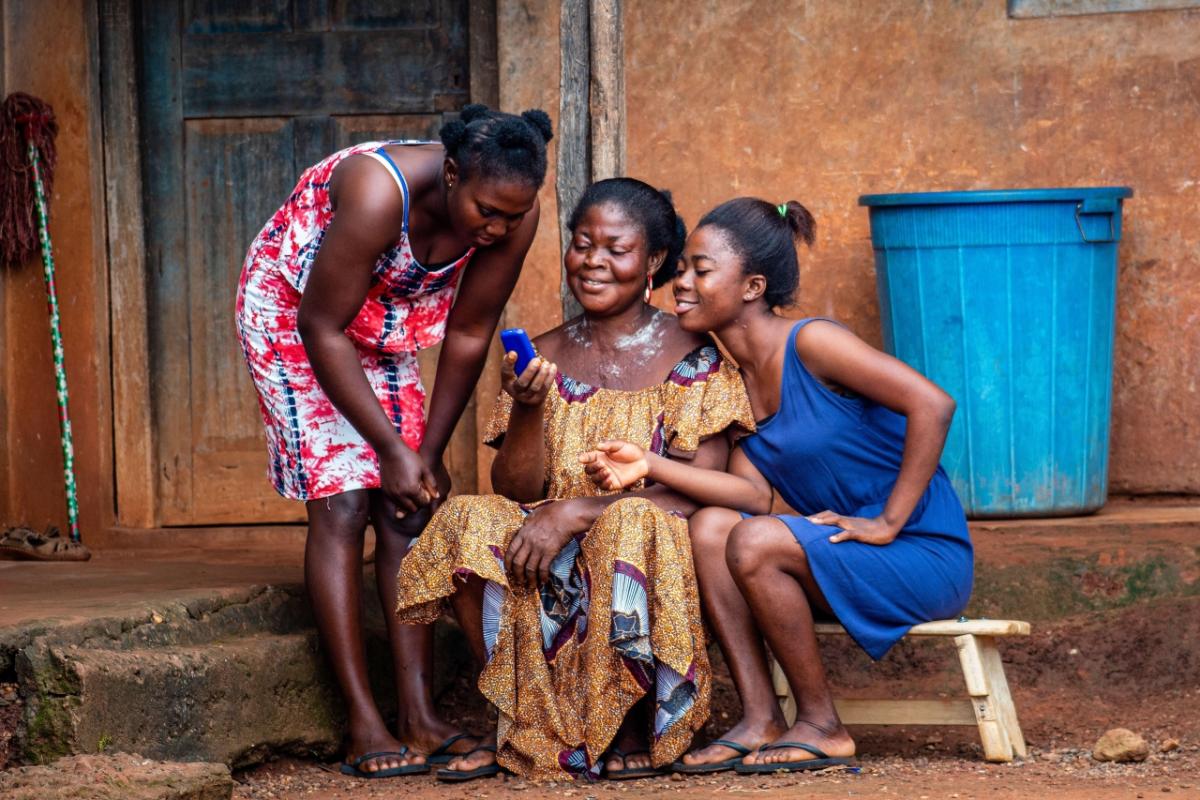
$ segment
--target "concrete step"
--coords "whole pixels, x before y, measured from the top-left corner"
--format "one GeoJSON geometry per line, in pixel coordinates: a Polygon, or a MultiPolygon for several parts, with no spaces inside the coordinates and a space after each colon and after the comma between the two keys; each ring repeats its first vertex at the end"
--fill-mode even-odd
{"type": "Polygon", "coordinates": [[[8,800],[155,800],[227,800],[231,797],[234,783],[228,767],[222,764],[204,763],[164,763],[129,754],[77,756],[62,759],[50,765],[26,767],[0,772],[0,795],[8,800]]]}
{"type": "MultiPolygon", "coordinates": [[[[242,592],[150,606],[134,617],[97,619],[87,623],[48,624],[5,631],[3,638],[22,702],[22,723],[15,736],[20,761],[44,764],[65,755],[108,751],[135,752],[151,759],[218,762],[239,768],[282,753],[327,757],[339,749],[345,715],[299,587],[252,587],[242,592]]],[[[396,707],[389,652],[377,603],[367,603],[368,658],[376,700],[385,714],[396,707]]],[[[440,626],[440,651],[451,660],[437,675],[435,689],[448,684],[466,662],[462,636],[450,626],[440,626]]]]}
{"type": "Polygon", "coordinates": [[[117,650],[51,646],[28,653],[18,661],[18,677],[22,685],[36,687],[26,706],[25,752],[38,762],[47,762],[54,753],[88,753],[110,749],[168,761],[208,761],[238,766],[259,761],[267,754],[280,751],[327,755],[337,748],[343,717],[314,634],[252,634],[203,644],[144,647],[117,650]]]}
{"type": "Polygon", "coordinates": [[[1050,622],[1087,612],[1126,608],[1145,601],[1200,596],[1200,504],[1178,502],[1116,501],[1094,516],[1051,519],[1033,519],[971,522],[971,531],[976,550],[976,575],[973,595],[968,615],[1050,622]]]}

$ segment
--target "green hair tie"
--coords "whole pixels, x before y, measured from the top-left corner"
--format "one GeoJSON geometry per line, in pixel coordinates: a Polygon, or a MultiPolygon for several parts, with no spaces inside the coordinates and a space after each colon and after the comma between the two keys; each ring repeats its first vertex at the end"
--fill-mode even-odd
{"type": "Polygon", "coordinates": [[[777,206],[777,210],[782,218],[787,218],[787,203],[783,203],[777,206]]]}

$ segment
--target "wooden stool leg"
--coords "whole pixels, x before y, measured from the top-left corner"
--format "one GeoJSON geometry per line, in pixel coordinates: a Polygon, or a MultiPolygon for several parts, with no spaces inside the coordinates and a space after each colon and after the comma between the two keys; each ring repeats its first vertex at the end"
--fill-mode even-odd
{"type": "Polygon", "coordinates": [[[996,644],[995,638],[990,636],[976,637],[982,659],[983,666],[999,720],[1006,730],[1015,755],[1021,758],[1027,758],[1026,745],[1019,724],[1014,703],[1009,688],[1001,659],[996,644]]]}
{"type": "Polygon", "coordinates": [[[780,666],[773,656],[769,656],[769,661],[774,691],[779,702],[786,721],[789,726],[794,724],[797,711],[797,706],[786,677],[780,666]]]}
{"type": "MultiPolygon", "coordinates": [[[[955,638],[967,690],[972,699],[985,757],[988,761],[1007,762],[1012,760],[1015,748],[1004,718],[1007,714],[1002,710],[1006,705],[1011,710],[1012,704],[993,638],[966,634],[955,638]],[[993,684],[997,669],[1000,677],[997,685],[993,684]],[[1002,686],[1003,698],[998,694],[1002,686]]],[[[1016,722],[1015,711],[1011,711],[1011,718],[1015,728],[1016,722]]],[[[1024,750],[1023,740],[1019,749],[1024,750]]]]}

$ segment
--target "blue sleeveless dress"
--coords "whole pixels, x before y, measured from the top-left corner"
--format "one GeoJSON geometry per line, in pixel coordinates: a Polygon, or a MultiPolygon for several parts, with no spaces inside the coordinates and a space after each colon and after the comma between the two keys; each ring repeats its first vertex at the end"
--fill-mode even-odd
{"type": "MultiPolygon", "coordinates": [[[[941,465],[896,540],[882,547],[848,540],[834,545],[827,540],[840,528],[815,525],[802,516],[778,515],[805,550],[813,575],[843,627],[872,658],[879,659],[916,623],[959,616],[969,599],[973,578],[973,549],[961,503],[941,465]]],[[[799,330],[814,319],[801,319],[791,330],[783,373],[780,406],[776,413],[759,423],[757,433],[740,440],[744,453],[793,509],[809,516],[828,509],[842,515],[870,518],[881,514],[899,473],[904,446],[906,418],[868,399],[844,397],[829,390],[811,374],[797,354],[794,343],[799,330]]]]}

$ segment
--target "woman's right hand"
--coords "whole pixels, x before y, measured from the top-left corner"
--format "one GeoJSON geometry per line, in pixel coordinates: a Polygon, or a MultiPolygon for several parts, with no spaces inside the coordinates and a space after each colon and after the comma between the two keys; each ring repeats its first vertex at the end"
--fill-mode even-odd
{"type": "Polygon", "coordinates": [[[622,441],[606,441],[597,445],[596,449],[579,455],[579,462],[584,464],[585,471],[594,483],[603,489],[614,491],[627,488],[648,475],[649,469],[649,459],[645,450],[634,444],[622,441]]]}
{"type": "Polygon", "coordinates": [[[502,388],[518,404],[535,407],[541,406],[550,388],[554,385],[557,369],[555,364],[544,359],[540,355],[533,358],[520,375],[516,375],[514,367],[517,356],[516,352],[507,352],[501,366],[501,376],[502,388]]]}
{"type": "Polygon", "coordinates": [[[400,441],[389,452],[380,454],[380,473],[381,489],[397,506],[396,517],[401,518],[435,502],[439,499],[436,478],[421,456],[400,441]]]}

